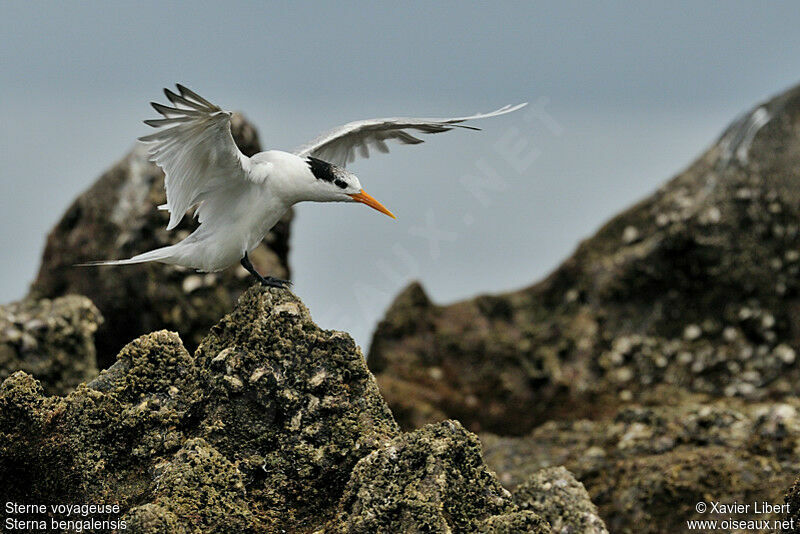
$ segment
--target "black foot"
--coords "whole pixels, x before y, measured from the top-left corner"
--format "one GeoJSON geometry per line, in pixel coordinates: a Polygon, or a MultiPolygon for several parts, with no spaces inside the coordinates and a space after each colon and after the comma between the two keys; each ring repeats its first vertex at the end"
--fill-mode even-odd
{"type": "Polygon", "coordinates": [[[282,289],[286,289],[291,286],[291,282],[277,278],[271,277],[269,276],[265,277],[258,273],[250,261],[247,253],[246,252],[241,261],[241,265],[263,285],[269,287],[274,287],[282,289]]]}
{"type": "Polygon", "coordinates": [[[260,281],[262,285],[270,287],[274,287],[282,289],[286,289],[290,288],[292,284],[290,281],[268,276],[266,277],[260,277],[260,281]]]}

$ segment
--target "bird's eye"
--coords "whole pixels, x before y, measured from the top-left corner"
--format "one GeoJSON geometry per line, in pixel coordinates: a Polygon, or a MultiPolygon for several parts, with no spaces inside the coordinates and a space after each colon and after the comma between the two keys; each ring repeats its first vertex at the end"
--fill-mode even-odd
{"type": "Polygon", "coordinates": [[[345,189],[349,186],[348,185],[345,181],[338,179],[337,178],[334,182],[334,184],[340,188],[345,189]]]}

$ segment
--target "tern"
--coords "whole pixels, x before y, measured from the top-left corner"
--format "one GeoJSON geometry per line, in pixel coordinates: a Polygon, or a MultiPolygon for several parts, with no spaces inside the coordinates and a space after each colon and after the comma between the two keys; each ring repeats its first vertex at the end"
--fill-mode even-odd
{"type": "Polygon", "coordinates": [[[200,224],[196,230],[180,242],[125,259],[94,262],[82,265],[127,265],[154,261],[182,266],[206,272],[220,271],[238,262],[263,285],[284,288],[291,282],[260,274],[254,267],[248,255],[292,205],[303,201],[328,202],[359,202],[393,218],[393,214],[379,202],[364,191],[357,177],[344,168],[358,156],[368,158],[370,146],[383,153],[388,153],[387,140],[412,145],[424,142],[409,132],[429,134],[445,132],[457,127],[472,130],[480,130],[463,122],[506,114],[524,107],[526,103],[505,106],[492,112],[453,118],[389,118],[355,121],[330,130],[292,152],[269,150],[247,157],[236,146],[231,133],[231,112],[222,109],[181,84],[176,84],[178,93],[163,89],[172,106],[151,102],[152,107],[163,117],[143,122],[159,130],[138,139],[149,146],[150,159],[164,170],[167,203],[158,207],[171,213],[167,230],[175,229],[189,209],[196,206],[195,214],[200,224]]]}

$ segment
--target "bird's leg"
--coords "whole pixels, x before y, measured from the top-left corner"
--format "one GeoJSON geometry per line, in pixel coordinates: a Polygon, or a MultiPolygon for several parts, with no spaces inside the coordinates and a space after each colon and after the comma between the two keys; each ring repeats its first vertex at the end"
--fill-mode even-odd
{"type": "Polygon", "coordinates": [[[248,256],[246,251],[240,263],[243,267],[259,281],[262,285],[284,289],[291,285],[291,282],[270,276],[264,277],[258,272],[252,264],[248,256]]]}

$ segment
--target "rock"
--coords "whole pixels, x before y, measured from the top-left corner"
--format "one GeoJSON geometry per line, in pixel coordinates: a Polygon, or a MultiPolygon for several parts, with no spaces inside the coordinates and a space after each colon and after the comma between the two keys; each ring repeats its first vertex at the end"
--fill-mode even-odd
{"type": "Polygon", "coordinates": [[[173,529],[164,532],[171,532],[186,527],[186,517],[192,517],[193,528],[202,532],[228,532],[255,533],[258,526],[263,527],[250,511],[246,497],[246,491],[242,474],[235,465],[201,438],[195,438],[187,441],[168,464],[158,466],[158,481],[154,502],[136,507],[129,513],[130,523],[129,528],[135,532],[157,532],[168,526],[173,529]],[[220,514],[219,508],[225,510],[225,514],[220,514]]]}
{"type": "MultiPolygon", "coordinates": [[[[106,318],[96,337],[98,357],[101,368],[110,365],[121,348],[137,336],[159,329],[168,329],[180,332],[190,350],[194,349],[211,326],[232,307],[238,297],[252,282],[243,268],[237,267],[217,273],[199,274],[187,269],[161,264],[91,267],[74,267],[78,263],[96,260],[124,258],[145,251],[174,243],[186,237],[198,224],[189,213],[175,230],[167,232],[168,212],[156,208],[166,202],[162,170],[148,160],[146,146],[138,146],[104,174],[84,193],[75,200],[48,236],[39,272],[32,286],[31,295],[36,298],[53,298],[72,293],[88,296],[106,318]]],[[[282,278],[289,278],[287,256],[291,212],[264,238],[264,245],[250,255],[252,262],[261,272],[282,278]]],[[[234,114],[232,125],[233,136],[243,153],[250,155],[260,151],[257,131],[238,114],[234,114]]]]}
{"type": "Polygon", "coordinates": [[[478,534],[526,534],[547,533],[551,532],[550,528],[546,521],[532,512],[528,511],[518,511],[490,517],[478,523],[475,532],[478,534]]]}
{"type": "Polygon", "coordinates": [[[321,330],[311,322],[308,310],[286,291],[253,288],[243,296],[238,307],[214,327],[197,351],[198,366],[211,369],[201,386],[210,400],[205,406],[200,435],[228,458],[237,460],[244,477],[250,481],[247,488],[249,497],[274,515],[268,522],[303,522],[324,516],[335,504],[351,471],[358,460],[397,434],[397,428],[357,347],[349,336],[321,330]],[[251,382],[250,377],[261,372],[263,376],[251,382]]]}
{"type": "Polygon", "coordinates": [[[102,323],[102,318],[96,307],[85,297],[71,295],[52,300],[46,299],[37,300],[29,298],[0,307],[0,380],[3,380],[19,369],[34,375],[39,379],[46,395],[64,395],[81,383],[93,378],[97,373],[94,333],[102,323]]]}
{"type": "Polygon", "coordinates": [[[553,533],[564,534],[578,533],[591,534],[607,534],[608,532],[604,524],[583,485],[563,466],[542,469],[534,473],[514,493],[513,499],[521,509],[534,511],[549,523],[553,533]]]}
{"type": "Polygon", "coordinates": [[[795,357],[800,341],[800,195],[800,87],[795,87],[757,107],[730,126],[717,142],[684,171],[654,193],[606,224],[545,280],[518,291],[439,306],[430,302],[419,284],[412,284],[392,305],[376,330],[368,359],[385,396],[403,429],[447,418],[458,418],[469,430],[521,435],[545,421],[609,415],[630,401],[649,402],[655,385],[664,385],[663,395],[679,395],[690,392],[758,400],[793,395],[800,377],[800,364],[795,357]]]}
{"type": "Polygon", "coordinates": [[[456,422],[443,422],[405,435],[400,432],[358,348],[347,334],[321,330],[312,322],[305,306],[288,291],[254,287],[244,293],[235,309],[212,328],[193,356],[186,350],[177,334],[161,330],[141,337],[125,346],[112,366],[65,397],[46,396],[39,381],[19,370],[0,384],[0,486],[7,501],[23,503],[117,503],[126,528],[137,533],[207,532],[401,532],[413,524],[427,532],[550,532],[546,523],[535,512],[519,510],[481,459],[479,440],[456,422]]]}
{"type": "Polygon", "coordinates": [[[783,521],[789,521],[789,525],[783,528],[782,532],[794,534],[800,532],[800,481],[796,480],[792,486],[787,492],[784,500],[786,505],[788,505],[788,512],[784,512],[783,517],[783,521]]]}
{"type": "Polygon", "coordinates": [[[508,514],[518,514],[507,491],[502,488],[492,473],[484,467],[480,454],[480,442],[456,421],[446,421],[400,436],[360,460],[353,471],[340,503],[339,513],[330,532],[356,534],[407,532],[511,532],[510,525],[526,528],[512,532],[550,532],[546,523],[534,514],[509,518],[508,514]]]}
{"type": "Polygon", "coordinates": [[[519,508],[532,510],[551,522],[554,533],[595,504],[611,532],[685,532],[687,520],[704,519],[772,520],[781,518],[781,513],[755,513],[752,502],[782,503],[782,489],[789,487],[800,468],[800,416],[800,399],[794,398],[782,404],[768,402],[754,403],[736,398],[709,399],[696,395],[688,395],[657,406],[627,406],[605,420],[553,421],[543,424],[524,437],[504,437],[482,434],[485,461],[512,492],[519,508]],[[548,510],[559,509],[558,502],[570,502],[568,494],[578,497],[580,493],[564,474],[564,490],[541,491],[544,484],[563,477],[552,475],[552,466],[564,465],[584,485],[591,499],[584,508],[575,501],[569,505],[570,512],[559,513],[556,520],[548,515],[548,510]],[[695,507],[701,501],[710,507],[710,501],[750,503],[749,514],[727,514],[698,513],[695,507]],[[537,506],[528,505],[538,497],[542,503],[537,506]]]}

